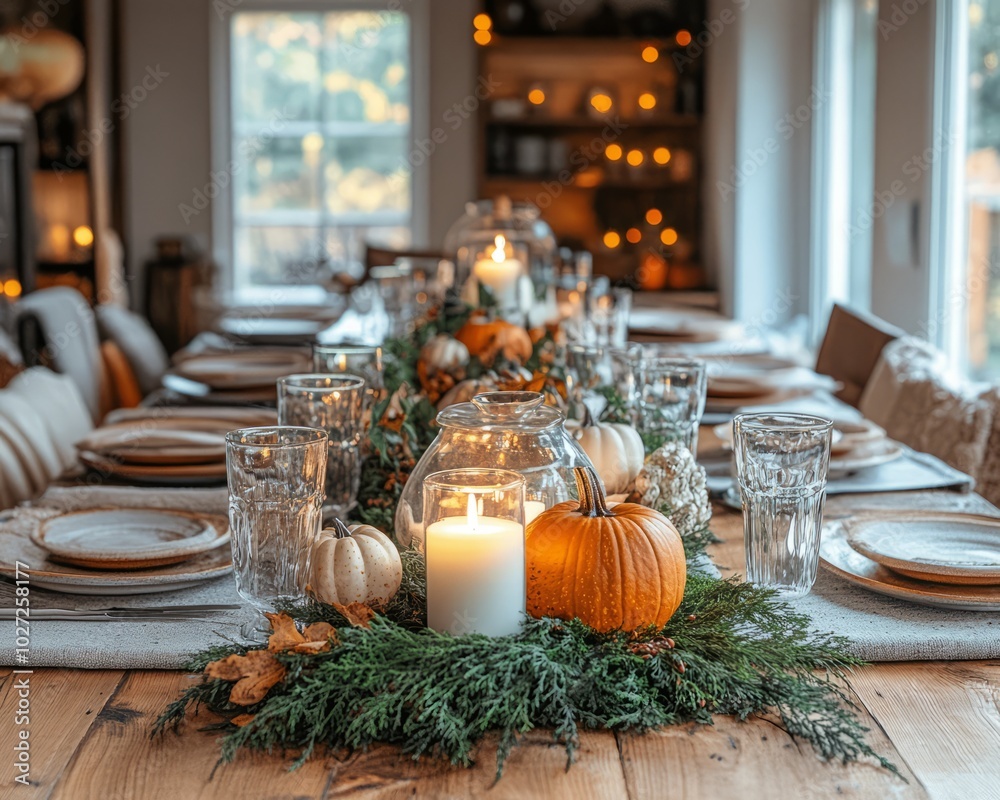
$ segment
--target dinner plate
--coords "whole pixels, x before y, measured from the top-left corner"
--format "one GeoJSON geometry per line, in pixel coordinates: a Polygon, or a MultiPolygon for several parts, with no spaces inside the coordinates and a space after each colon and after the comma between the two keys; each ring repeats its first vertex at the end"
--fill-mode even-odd
{"type": "Polygon", "coordinates": [[[829,468],[829,475],[831,479],[844,476],[892,462],[901,457],[905,452],[903,446],[890,439],[885,439],[880,442],[868,447],[864,447],[831,457],[829,468]]]}
{"type": "MultiPolygon", "coordinates": [[[[731,422],[722,423],[713,427],[712,430],[714,434],[720,441],[723,449],[731,450],[733,446],[734,434],[733,423],[731,422]]],[[[840,435],[835,428],[831,433],[831,438],[833,442],[838,442],[840,435]]]]}
{"type": "Polygon", "coordinates": [[[935,584],[901,575],[875,562],[853,549],[848,542],[843,519],[825,522],[823,526],[820,550],[820,563],[824,568],[846,580],[876,593],[923,605],[952,610],[991,611],[1000,611],[1000,587],[935,584]]]}
{"type": "Polygon", "coordinates": [[[231,406],[172,406],[167,407],[120,409],[110,412],[104,420],[106,426],[129,422],[152,420],[168,421],[179,428],[185,425],[184,420],[196,419],[220,424],[231,430],[243,427],[272,426],[278,423],[275,409],[259,409],[231,406]]]}
{"type": "Polygon", "coordinates": [[[153,485],[188,486],[213,485],[224,482],[226,478],[226,465],[224,461],[215,463],[170,465],[149,465],[121,463],[111,458],[89,451],[79,451],[79,461],[96,473],[126,482],[153,485]]]}
{"type": "Polygon", "coordinates": [[[945,584],[982,585],[1000,585],[1000,519],[980,515],[942,512],[942,513],[901,514],[894,518],[876,517],[858,517],[845,524],[849,544],[864,556],[908,577],[945,584]]]}
{"type": "Polygon", "coordinates": [[[170,391],[183,396],[197,399],[202,402],[221,405],[244,404],[275,402],[277,395],[276,379],[272,385],[238,390],[217,390],[207,384],[192,380],[177,374],[167,372],[162,379],[162,385],[170,391]]]}
{"type": "Polygon", "coordinates": [[[830,452],[834,455],[846,454],[852,451],[857,451],[876,445],[886,439],[886,431],[871,421],[861,419],[856,421],[842,420],[834,420],[834,429],[840,433],[839,440],[832,445],[830,452]]]}
{"type": "Polygon", "coordinates": [[[173,371],[177,375],[222,391],[269,387],[273,388],[277,380],[285,376],[309,368],[308,360],[293,352],[269,351],[257,353],[250,350],[248,354],[205,355],[188,359],[177,365],[173,371]]]}
{"type": "Polygon", "coordinates": [[[219,331],[227,336],[247,343],[266,344],[294,344],[313,341],[318,333],[327,327],[330,323],[323,320],[313,320],[297,318],[248,318],[228,317],[220,320],[217,327],[219,331]]]}
{"type": "Polygon", "coordinates": [[[48,551],[50,560],[97,569],[140,569],[183,562],[200,553],[213,549],[229,541],[229,532],[226,526],[219,529],[205,516],[186,512],[148,509],[95,509],[65,513],[43,521],[32,533],[33,542],[48,551]]]}
{"type": "Polygon", "coordinates": [[[740,399],[755,398],[775,392],[775,384],[767,379],[752,377],[720,376],[718,377],[709,377],[707,383],[707,396],[713,398],[736,398],[740,399]]]}
{"type": "Polygon", "coordinates": [[[191,418],[183,420],[174,419],[160,420],[153,419],[125,422],[99,428],[76,444],[80,450],[95,453],[125,464],[153,465],[171,465],[217,463],[225,460],[225,435],[233,426],[218,420],[204,420],[191,418]]]}
{"type": "MultiPolygon", "coordinates": [[[[205,581],[232,573],[231,548],[221,547],[198,554],[181,563],[140,570],[115,571],[111,570],[94,570],[55,562],[48,558],[48,552],[32,541],[29,534],[11,527],[0,538],[0,575],[15,579],[18,563],[30,565],[31,587],[70,594],[99,595],[129,595],[171,591],[195,586],[205,581]]],[[[217,530],[228,530],[228,523],[225,517],[207,516],[217,530]]]]}

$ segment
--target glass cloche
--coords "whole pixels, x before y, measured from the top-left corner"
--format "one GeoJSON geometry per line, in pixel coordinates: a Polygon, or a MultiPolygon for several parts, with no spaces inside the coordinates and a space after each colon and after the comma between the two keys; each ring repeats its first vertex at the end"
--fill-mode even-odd
{"type": "Polygon", "coordinates": [[[525,522],[529,521],[546,509],[562,501],[576,498],[574,466],[593,466],[586,454],[564,426],[565,418],[558,409],[544,404],[543,394],[532,392],[491,392],[476,395],[471,402],[456,404],[441,411],[436,418],[441,430],[407,479],[395,516],[395,535],[403,546],[414,542],[421,550],[423,545],[423,481],[429,474],[445,470],[481,467],[514,471],[522,475],[526,482],[525,522]]]}
{"type": "Polygon", "coordinates": [[[539,209],[535,205],[525,202],[512,203],[507,196],[467,203],[465,215],[454,223],[445,237],[444,246],[447,253],[455,258],[455,290],[468,305],[479,306],[479,288],[482,284],[491,292],[501,310],[525,310],[537,288],[551,284],[558,245],[552,230],[541,218],[539,209]]]}

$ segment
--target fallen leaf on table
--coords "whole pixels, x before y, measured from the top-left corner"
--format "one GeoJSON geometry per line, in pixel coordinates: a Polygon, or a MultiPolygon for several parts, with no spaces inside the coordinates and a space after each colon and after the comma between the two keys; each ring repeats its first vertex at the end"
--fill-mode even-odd
{"type": "Polygon", "coordinates": [[[293,619],[284,613],[279,614],[265,613],[272,627],[272,632],[268,640],[268,651],[273,652],[280,652],[291,649],[307,640],[298,630],[293,619]]]}
{"type": "Polygon", "coordinates": [[[334,603],[332,605],[352,626],[370,628],[370,620],[374,618],[375,612],[368,606],[363,603],[357,602],[353,602],[345,606],[344,604],[334,603]]]}
{"type": "Polygon", "coordinates": [[[206,666],[204,674],[208,677],[229,681],[237,680],[230,693],[230,702],[237,705],[248,706],[260,702],[271,688],[282,680],[286,673],[286,668],[277,661],[272,653],[264,650],[255,650],[242,655],[234,654],[206,666]]]}
{"type": "Polygon", "coordinates": [[[234,717],[229,721],[238,727],[242,727],[252,722],[255,716],[254,714],[242,714],[234,717]]]}

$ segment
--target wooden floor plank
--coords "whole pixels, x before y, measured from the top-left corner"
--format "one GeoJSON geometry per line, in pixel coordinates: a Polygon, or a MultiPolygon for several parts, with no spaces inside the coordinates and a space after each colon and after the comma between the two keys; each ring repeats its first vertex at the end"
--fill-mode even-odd
{"type": "Polygon", "coordinates": [[[442,760],[434,761],[422,759],[418,764],[397,749],[383,746],[352,756],[336,767],[327,797],[372,800],[389,800],[406,797],[451,798],[487,797],[491,800],[543,797],[547,800],[582,800],[626,797],[626,788],[615,737],[609,733],[583,733],[575,764],[567,771],[565,748],[553,741],[550,733],[539,731],[530,734],[510,755],[500,781],[495,783],[495,739],[487,739],[477,752],[475,766],[468,768],[454,767],[442,760]]]}
{"type": "Polygon", "coordinates": [[[986,798],[1000,798],[1000,662],[916,663],[881,663],[859,670],[851,679],[852,686],[868,710],[877,720],[935,800],[986,798]]]}
{"type": "Polygon", "coordinates": [[[928,797],[889,740],[862,710],[862,723],[872,729],[868,739],[874,750],[895,763],[909,783],[872,763],[830,763],[821,761],[806,743],[796,742],[772,721],[758,719],[742,722],[732,717],[716,717],[712,726],[691,725],[674,727],[644,735],[620,734],[619,739],[630,800],[671,797],[711,800],[728,797],[743,800],[785,798],[877,798],[881,800],[908,800],[928,797]]]}
{"type": "Polygon", "coordinates": [[[128,674],[112,703],[105,708],[51,796],[65,800],[130,800],[134,798],[192,800],[196,798],[282,798],[321,797],[326,789],[330,770],[321,760],[312,762],[290,774],[281,758],[264,756],[242,756],[233,766],[221,768],[212,776],[218,757],[217,734],[199,732],[198,728],[215,720],[206,713],[189,721],[182,736],[170,734],[150,741],[150,726],[169,701],[175,699],[193,678],[178,672],[135,672],[128,674]]]}
{"type": "Polygon", "coordinates": [[[7,669],[0,679],[0,751],[3,755],[0,779],[0,795],[28,799],[48,797],[70,761],[75,751],[125,675],[121,670],[92,670],[73,672],[44,668],[26,676],[7,669]],[[30,782],[29,788],[14,782],[13,755],[22,730],[29,730],[30,782]],[[16,719],[21,689],[18,682],[25,677],[28,681],[29,724],[23,725],[16,719]]]}

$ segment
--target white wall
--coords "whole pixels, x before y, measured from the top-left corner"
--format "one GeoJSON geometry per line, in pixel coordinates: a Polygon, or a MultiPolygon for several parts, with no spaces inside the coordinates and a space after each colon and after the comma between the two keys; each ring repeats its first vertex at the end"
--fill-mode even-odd
{"type": "Polygon", "coordinates": [[[709,46],[709,108],[706,123],[708,184],[705,192],[707,236],[706,248],[723,294],[723,308],[737,318],[764,324],[779,322],[808,309],[810,237],[810,175],[811,123],[819,98],[812,92],[813,4],[812,0],[711,0],[709,19],[719,19],[726,9],[735,10],[736,21],[709,46]]]}
{"type": "MultiPolygon", "coordinates": [[[[123,120],[123,171],[126,244],[129,274],[139,276],[141,265],[153,252],[153,238],[163,234],[181,234],[194,237],[205,252],[211,252],[211,209],[207,209],[185,220],[178,208],[182,203],[191,204],[196,190],[208,184],[211,168],[209,15],[216,13],[208,0],[128,0],[122,4],[122,70],[120,91],[127,91],[141,83],[149,66],[169,73],[123,120]]],[[[414,138],[426,138],[452,105],[463,100],[475,90],[477,75],[471,23],[472,4],[466,0],[402,0],[428,6],[429,62],[426,66],[431,97],[416,97],[417,111],[429,108],[429,115],[414,120],[414,138]]],[[[416,232],[417,245],[439,244],[450,223],[461,214],[463,203],[474,196],[476,127],[472,120],[449,133],[422,169],[427,170],[427,197],[417,198],[418,216],[426,222],[426,230],[416,232]]]]}

